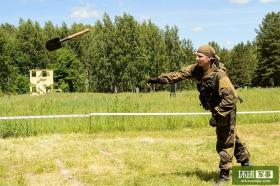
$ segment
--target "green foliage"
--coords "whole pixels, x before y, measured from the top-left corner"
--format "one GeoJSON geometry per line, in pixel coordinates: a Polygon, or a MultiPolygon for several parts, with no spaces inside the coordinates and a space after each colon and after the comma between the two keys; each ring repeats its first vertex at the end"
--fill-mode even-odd
{"type": "Polygon", "coordinates": [[[179,71],[182,66],[182,59],[180,46],[181,44],[178,33],[179,31],[177,27],[176,26],[172,27],[166,26],[165,31],[164,40],[165,38],[166,47],[166,51],[168,59],[168,70],[171,71],[179,71]]]}
{"type": "MultiPolygon", "coordinates": [[[[227,67],[229,67],[232,61],[231,60],[231,50],[224,48],[223,49],[222,48],[218,54],[220,58],[222,63],[227,67]]],[[[228,70],[231,71],[231,69],[228,70]]]]}
{"type": "Polygon", "coordinates": [[[255,46],[253,45],[248,41],[246,45],[242,42],[238,44],[232,49],[231,56],[231,61],[232,61],[229,66],[231,79],[238,85],[247,85],[251,83],[254,74],[257,66],[256,51],[255,46]]]}
{"type": "MultiPolygon", "coordinates": [[[[75,24],[69,26],[64,23],[58,26],[48,20],[42,28],[37,21],[20,19],[17,27],[6,23],[0,25],[0,82],[1,92],[5,93],[9,92],[22,94],[28,91],[24,77],[28,77],[30,69],[41,68],[55,69],[55,85],[69,92],[83,91],[100,92],[114,92],[133,91],[138,87],[141,91],[146,92],[146,80],[150,77],[157,76],[165,72],[180,70],[184,66],[191,64],[195,61],[192,40],[179,38],[179,29],[175,26],[167,26],[162,30],[150,20],[138,23],[133,16],[125,13],[120,16],[116,16],[113,20],[106,14],[93,25],[75,24]],[[64,48],[49,53],[44,47],[46,41],[55,37],[63,37],[89,27],[91,32],[78,39],[63,43],[64,48]]],[[[279,86],[280,73],[279,69],[280,63],[279,12],[273,12],[268,14],[257,32],[256,44],[249,43],[239,43],[231,49],[221,48],[217,42],[213,41],[208,43],[214,48],[229,71],[234,81],[239,84],[247,84],[253,81],[253,86],[279,86]]],[[[194,83],[190,81],[184,81],[179,84],[180,89],[194,89],[194,83]]],[[[160,90],[168,90],[170,86],[156,86],[160,90]]]]}
{"type": "Polygon", "coordinates": [[[58,65],[55,69],[54,74],[54,81],[58,83],[58,87],[62,89],[63,91],[68,92],[73,92],[81,90],[83,86],[83,80],[82,82],[83,77],[83,73],[81,68],[81,64],[75,53],[70,50],[66,49],[68,48],[63,48],[58,51],[58,60],[57,58],[58,65]]]}
{"type": "Polygon", "coordinates": [[[256,43],[257,47],[257,57],[259,61],[256,74],[254,81],[254,84],[266,87],[276,86],[280,86],[280,11],[276,12],[272,12],[267,14],[263,20],[261,25],[259,26],[259,30],[256,31],[257,33],[256,43]]]}
{"type": "Polygon", "coordinates": [[[15,92],[19,93],[20,94],[25,94],[29,92],[29,79],[28,77],[19,75],[16,79],[16,88],[15,92]]]}
{"type": "Polygon", "coordinates": [[[141,34],[140,35],[142,43],[144,55],[143,65],[144,65],[142,69],[141,69],[143,77],[142,76],[141,84],[145,86],[145,81],[150,77],[154,77],[159,75],[160,73],[168,71],[167,63],[168,59],[168,57],[166,51],[166,45],[164,40],[164,36],[160,29],[154,24],[149,20],[150,21],[144,22],[140,25],[140,30],[141,34]]]}

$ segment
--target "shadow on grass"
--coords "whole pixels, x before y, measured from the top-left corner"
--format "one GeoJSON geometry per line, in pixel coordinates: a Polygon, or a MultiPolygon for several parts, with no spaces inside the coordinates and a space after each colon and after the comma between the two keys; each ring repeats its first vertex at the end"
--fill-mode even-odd
{"type": "Polygon", "coordinates": [[[197,177],[201,180],[208,182],[209,181],[216,181],[217,178],[219,174],[219,172],[210,171],[212,172],[206,171],[195,169],[196,170],[192,170],[181,172],[176,172],[164,174],[160,174],[159,176],[172,176],[189,177],[193,177],[193,176],[197,177]]]}

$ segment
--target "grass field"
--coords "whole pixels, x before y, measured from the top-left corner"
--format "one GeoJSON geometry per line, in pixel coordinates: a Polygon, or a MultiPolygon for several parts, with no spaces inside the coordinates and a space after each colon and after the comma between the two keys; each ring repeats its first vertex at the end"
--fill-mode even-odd
{"type": "MultiPolygon", "coordinates": [[[[119,185],[185,185],[202,186],[212,185],[218,175],[218,156],[215,151],[215,129],[208,126],[209,116],[109,116],[103,117],[92,117],[92,126],[89,125],[89,118],[37,119],[8,121],[0,120],[0,153],[0,185],[18,186],[35,185],[119,185]]],[[[197,91],[185,91],[177,93],[177,97],[170,97],[168,92],[145,93],[97,94],[93,93],[57,94],[35,97],[27,95],[11,96],[0,97],[0,116],[38,115],[77,114],[85,114],[93,112],[204,112],[199,104],[197,91]]],[[[263,115],[241,115],[237,117],[238,128],[247,144],[252,155],[252,161],[257,165],[280,165],[279,147],[280,143],[280,114],[267,114],[263,115]]],[[[271,89],[242,89],[238,92],[245,102],[238,105],[238,111],[280,110],[280,88],[271,89]]]]}
{"type": "MultiPolygon", "coordinates": [[[[54,94],[36,97],[27,95],[11,96],[12,97],[5,96],[0,98],[0,116],[40,115],[75,114],[85,114],[95,112],[205,112],[199,104],[197,90],[189,91],[177,92],[176,98],[170,97],[168,92],[144,93],[137,94],[133,93],[108,94],[94,93],[54,94]]],[[[19,136],[29,136],[38,134],[80,132],[89,133],[89,129],[91,132],[114,131],[158,131],[200,127],[204,127],[208,125],[209,116],[140,116],[107,116],[93,117],[91,127],[89,118],[36,119],[9,121],[0,121],[0,137],[19,136]]],[[[253,89],[242,89],[238,90],[239,95],[243,98],[244,103],[238,103],[238,111],[278,110],[280,110],[280,88],[263,89],[255,88],[253,89]]],[[[280,121],[280,114],[266,114],[264,115],[238,115],[237,120],[238,124],[268,123],[280,121]]]]}
{"type": "MultiPolygon", "coordinates": [[[[207,127],[199,128],[187,128],[180,130],[152,131],[106,132],[102,132],[95,134],[53,134],[29,137],[25,137],[0,139],[0,185],[12,185],[10,186],[23,185],[47,186],[56,185],[89,185],[156,185],[161,186],[168,185],[209,186],[214,184],[215,179],[218,175],[218,156],[215,151],[215,128],[207,127]]],[[[280,165],[279,147],[280,145],[280,133],[279,128],[280,122],[277,123],[241,125],[238,128],[250,151],[252,156],[252,161],[257,165],[280,165]]],[[[233,165],[238,165],[235,161],[233,165]]],[[[230,183],[224,185],[231,185],[231,181],[230,183]]]]}

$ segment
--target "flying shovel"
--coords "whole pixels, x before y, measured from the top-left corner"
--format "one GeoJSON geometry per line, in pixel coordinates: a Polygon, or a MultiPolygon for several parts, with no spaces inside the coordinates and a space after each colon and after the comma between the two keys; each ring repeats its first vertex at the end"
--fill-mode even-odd
{"type": "Polygon", "coordinates": [[[62,39],[61,39],[58,37],[52,39],[46,42],[46,46],[45,44],[47,50],[49,51],[53,51],[62,47],[62,42],[73,39],[90,31],[90,29],[85,29],[81,31],[74,34],[68,36],[62,39]]]}

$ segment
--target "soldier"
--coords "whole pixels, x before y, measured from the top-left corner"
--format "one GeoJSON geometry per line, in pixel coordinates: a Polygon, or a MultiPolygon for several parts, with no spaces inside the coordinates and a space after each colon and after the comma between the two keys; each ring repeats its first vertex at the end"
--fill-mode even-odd
{"type": "Polygon", "coordinates": [[[236,102],[238,97],[236,91],[231,82],[227,74],[227,70],[221,62],[220,64],[220,59],[216,54],[214,49],[208,45],[204,45],[199,47],[196,53],[196,63],[186,67],[177,72],[164,73],[157,77],[151,78],[148,80],[148,84],[171,84],[186,79],[195,79],[197,82],[197,88],[200,94],[199,97],[201,104],[206,110],[210,110],[212,116],[208,123],[212,126],[216,128],[217,141],[216,144],[216,150],[220,158],[219,169],[220,167],[220,174],[216,182],[218,186],[223,182],[229,180],[229,174],[232,167],[232,160],[234,155],[238,162],[243,166],[251,166],[249,159],[250,155],[244,143],[241,142],[235,127],[236,123],[236,102]]]}

